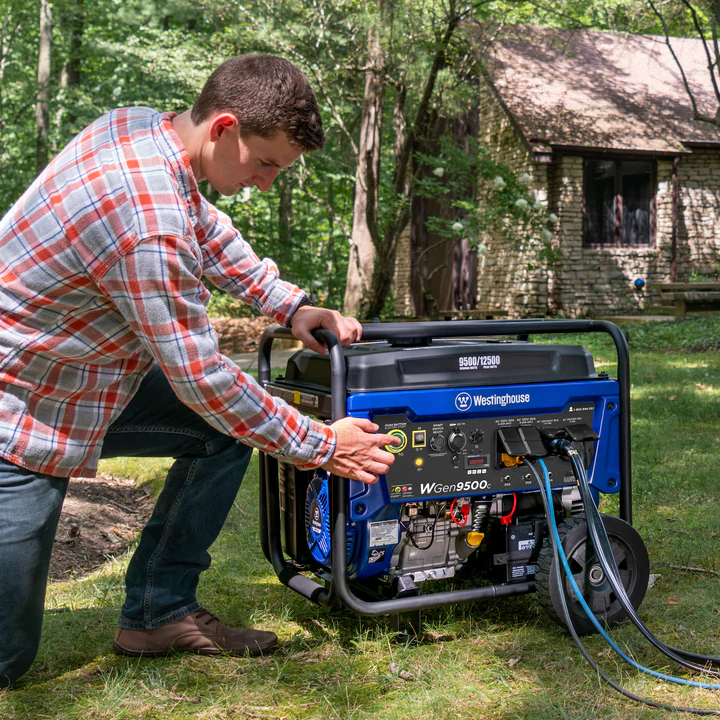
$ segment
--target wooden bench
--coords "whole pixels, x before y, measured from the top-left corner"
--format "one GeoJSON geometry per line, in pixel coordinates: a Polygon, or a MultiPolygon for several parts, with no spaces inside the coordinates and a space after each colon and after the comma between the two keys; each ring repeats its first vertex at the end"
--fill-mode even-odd
{"type": "Polygon", "coordinates": [[[451,309],[447,310],[440,310],[439,316],[445,320],[478,320],[500,318],[504,318],[508,316],[508,312],[504,310],[491,310],[487,309],[467,310],[456,310],[451,309]]]}
{"type": "Polygon", "coordinates": [[[650,285],[650,290],[660,290],[661,304],[665,306],[673,306],[675,319],[684,319],[689,311],[704,314],[712,314],[720,311],[720,282],[707,282],[685,283],[674,282],[676,283],[659,283],[650,285]]]}

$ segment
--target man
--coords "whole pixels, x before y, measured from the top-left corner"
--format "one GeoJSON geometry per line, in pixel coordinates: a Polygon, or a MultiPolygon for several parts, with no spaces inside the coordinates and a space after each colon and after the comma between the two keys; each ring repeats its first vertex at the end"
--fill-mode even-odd
{"type": "Polygon", "coordinates": [[[347,418],[327,427],[273,398],[220,353],[205,308],[209,297],[201,276],[291,328],[297,338],[320,350],[310,331],[320,326],[332,330],[345,346],[361,337],[358,321],[312,305],[300,289],[279,279],[273,262],[259,259],[226,217],[200,195],[197,183],[204,179],[226,196],[250,185],[266,192],[280,170],[291,165],[303,152],[322,148],[324,136],[315,98],[304,76],[286,60],[269,56],[241,56],[224,63],[211,75],[192,110],[176,116],[142,108],[116,109],[89,126],[50,163],[0,223],[0,608],[0,687],[25,674],[38,649],[50,552],[69,476],[94,476],[101,456],[170,456],[176,458],[126,574],[126,595],[114,644],[118,653],[153,656],[171,651],[263,653],[277,644],[275,633],[226,626],[198,604],[195,593],[200,573],[210,565],[209,549],[230,510],[254,446],[307,469],[321,466],[338,475],[373,483],[394,459],[382,447],[395,441],[370,422],[347,418]]]}

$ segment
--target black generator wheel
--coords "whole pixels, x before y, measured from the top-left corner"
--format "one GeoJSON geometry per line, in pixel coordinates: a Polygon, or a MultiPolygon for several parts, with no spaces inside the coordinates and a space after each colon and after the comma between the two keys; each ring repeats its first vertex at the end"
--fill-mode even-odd
{"type": "MultiPolygon", "coordinates": [[[[612,627],[623,621],[627,616],[598,561],[589,535],[585,516],[577,516],[559,524],[558,530],[573,576],[587,603],[601,623],[607,627],[612,627]]],[[[610,541],[615,561],[618,567],[621,579],[634,608],[638,608],[644,597],[649,579],[649,560],[647,550],[641,537],[631,525],[614,516],[602,515],[602,520],[610,541]]],[[[553,619],[563,625],[562,610],[550,542],[546,540],[539,555],[535,581],[539,600],[553,619]]],[[[578,634],[585,635],[594,633],[596,629],[576,598],[568,580],[563,574],[569,613],[578,634]]]]}

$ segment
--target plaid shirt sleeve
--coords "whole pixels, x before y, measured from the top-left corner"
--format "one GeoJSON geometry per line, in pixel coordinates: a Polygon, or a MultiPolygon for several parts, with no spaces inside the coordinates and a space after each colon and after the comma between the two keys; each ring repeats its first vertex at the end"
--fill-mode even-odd
{"type": "Polygon", "coordinates": [[[203,255],[203,273],[212,283],[232,296],[253,305],[264,314],[273,318],[285,327],[300,301],[307,295],[296,286],[280,279],[277,266],[268,258],[260,260],[250,246],[233,226],[229,217],[202,198],[199,228],[195,226],[203,255]]]}
{"type": "MultiPolygon", "coordinates": [[[[179,398],[221,432],[238,438],[270,454],[306,468],[323,465],[335,451],[336,436],[332,429],[301,414],[278,398],[274,398],[230,361],[219,353],[216,335],[212,329],[205,308],[209,293],[202,283],[203,261],[195,244],[181,238],[163,236],[144,239],[112,266],[100,281],[100,286],[162,369],[179,398]]],[[[285,297],[286,289],[278,292],[276,276],[265,278],[252,259],[233,274],[238,288],[244,283],[249,287],[248,294],[264,307],[273,307],[277,319],[282,321],[283,313],[293,305],[289,300],[276,304],[274,294],[285,297]]]]}

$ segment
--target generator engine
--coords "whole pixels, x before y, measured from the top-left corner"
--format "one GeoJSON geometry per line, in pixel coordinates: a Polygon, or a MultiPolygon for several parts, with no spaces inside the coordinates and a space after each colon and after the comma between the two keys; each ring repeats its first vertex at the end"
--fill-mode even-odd
{"type": "MultiPolygon", "coordinates": [[[[566,437],[582,455],[594,494],[619,491],[619,383],[595,371],[592,355],[581,346],[471,339],[395,344],[391,342],[363,343],[344,350],[347,378],[347,416],[368,418],[379,425],[380,431],[400,437],[401,445],[386,447],[396,458],[388,473],[374,485],[349,480],[345,535],[348,579],[362,597],[394,598],[419,594],[427,581],[443,581],[465,572],[502,585],[532,581],[538,572],[537,560],[546,531],[545,516],[535,480],[518,458],[525,455],[546,455],[545,446],[551,438],[566,437]]],[[[326,580],[332,579],[331,492],[325,471],[307,472],[279,462],[280,519],[283,550],[297,565],[326,580]]],[[[321,420],[331,417],[330,364],[329,357],[302,349],[289,360],[285,374],[269,383],[266,389],[321,420]]],[[[546,457],[557,509],[566,518],[583,511],[570,464],[564,457],[546,457]]]]}

